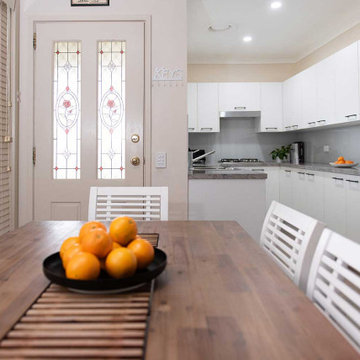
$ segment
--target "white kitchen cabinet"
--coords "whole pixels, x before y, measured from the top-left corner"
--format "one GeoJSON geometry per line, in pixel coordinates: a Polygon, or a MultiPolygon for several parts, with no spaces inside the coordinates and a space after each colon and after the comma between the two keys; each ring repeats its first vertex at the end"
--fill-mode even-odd
{"type": "Polygon", "coordinates": [[[305,209],[305,213],[321,221],[324,221],[324,177],[322,173],[305,170],[306,186],[305,190],[306,198],[305,209]]]}
{"type": "Polygon", "coordinates": [[[261,116],[259,122],[258,131],[263,132],[275,132],[282,131],[283,127],[282,120],[283,122],[283,106],[282,83],[278,82],[272,82],[267,83],[260,83],[260,104],[261,116]]]}
{"type": "Polygon", "coordinates": [[[359,69],[358,48],[358,44],[357,42],[334,54],[335,64],[335,86],[336,92],[335,99],[336,123],[340,123],[357,120],[359,117],[359,69]]]}
{"type": "Polygon", "coordinates": [[[188,132],[201,132],[205,133],[210,132],[220,132],[220,123],[218,101],[218,83],[188,83],[188,132]]]}
{"type": "Polygon", "coordinates": [[[241,82],[237,83],[219,83],[219,111],[236,111],[240,110],[249,111],[260,111],[260,84],[256,82],[241,82]]]}
{"type": "Polygon", "coordinates": [[[300,128],[301,120],[301,78],[299,74],[287,80],[283,84],[283,123],[284,131],[296,130],[300,128]]]}
{"type": "Polygon", "coordinates": [[[292,173],[292,186],[293,198],[292,196],[294,210],[295,209],[301,212],[306,213],[307,207],[307,192],[306,175],[304,170],[300,169],[295,169],[292,173]]]}
{"type": "Polygon", "coordinates": [[[198,101],[197,105],[198,111],[198,125],[197,127],[199,132],[220,132],[219,104],[218,89],[218,83],[198,83],[198,101]]]}
{"type": "Polygon", "coordinates": [[[293,179],[294,175],[292,170],[291,169],[281,168],[280,171],[280,203],[290,207],[293,207],[293,179]]]}
{"type": "Polygon", "coordinates": [[[346,184],[345,177],[340,174],[326,174],[324,184],[324,220],[328,227],[332,230],[338,232],[343,235],[346,235],[346,184]]]}
{"type": "Polygon", "coordinates": [[[316,119],[314,124],[309,124],[309,127],[314,126],[321,126],[335,123],[335,56],[330,56],[324,60],[319,63],[315,65],[316,73],[317,100],[316,119]]]}
{"type": "Polygon", "coordinates": [[[304,128],[313,127],[317,120],[317,97],[316,74],[316,68],[313,66],[304,71],[300,74],[301,88],[301,120],[299,126],[300,128],[304,128]]]}
{"type": "Polygon", "coordinates": [[[189,132],[193,132],[197,131],[197,104],[198,90],[197,92],[198,87],[197,83],[188,83],[187,90],[187,106],[188,112],[187,110],[188,122],[188,130],[189,132]]]}
{"type": "Polygon", "coordinates": [[[356,176],[346,176],[345,180],[346,184],[346,236],[355,241],[360,242],[360,177],[356,176]]]}

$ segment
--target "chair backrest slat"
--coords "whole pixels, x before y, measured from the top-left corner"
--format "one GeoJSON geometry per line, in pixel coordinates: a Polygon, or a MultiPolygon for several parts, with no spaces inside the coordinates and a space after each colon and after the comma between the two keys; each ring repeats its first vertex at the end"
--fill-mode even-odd
{"type": "Polygon", "coordinates": [[[139,220],[168,220],[168,187],[91,187],[90,192],[88,217],[89,221],[94,220],[110,221],[119,216],[129,216],[139,220]]]}
{"type": "Polygon", "coordinates": [[[360,244],[354,242],[326,228],[321,237],[312,262],[307,290],[307,295],[324,314],[360,353],[360,244]]]}
{"type": "Polygon", "coordinates": [[[313,254],[322,231],[324,228],[324,224],[308,216],[275,201],[271,205],[266,216],[263,226],[260,242],[262,247],[279,265],[283,270],[294,282],[297,285],[305,291],[307,282],[308,274],[313,254]]]}

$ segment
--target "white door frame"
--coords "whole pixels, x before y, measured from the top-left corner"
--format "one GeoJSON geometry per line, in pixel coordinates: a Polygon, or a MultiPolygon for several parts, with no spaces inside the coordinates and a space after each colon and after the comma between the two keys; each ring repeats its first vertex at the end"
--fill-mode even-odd
{"type": "Polygon", "coordinates": [[[33,220],[34,212],[34,169],[32,161],[32,151],[34,144],[34,139],[33,135],[34,127],[34,99],[33,95],[34,83],[34,63],[35,53],[33,50],[33,35],[37,23],[42,22],[71,21],[78,22],[86,21],[89,22],[94,21],[143,22],[145,27],[145,48],[144,50],[145,56],[144,103],[144,186],[151,186],[151,171],[152,167],[151,144],[151,121],[152,117],[151,106],[152,83],[151,38],[151,16],[141,15],[127,16],[111,15],[101,14],[101,17],[75,14],[62,14],[58,15],[31,16],[21,19],[23,27],[26,31],[26,37],[22,36],[21,41],[25,42],[20,58],[20,92],[19,131],[19,204],[18,209],[19,227],[33,220]]]}

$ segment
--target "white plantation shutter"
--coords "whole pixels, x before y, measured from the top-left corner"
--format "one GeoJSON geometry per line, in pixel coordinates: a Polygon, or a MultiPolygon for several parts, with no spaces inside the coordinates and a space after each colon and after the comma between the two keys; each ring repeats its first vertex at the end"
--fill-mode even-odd
{"type": "Polygon", "coordinates": [[[10,144],[6,138],[10,135],[9,106],[9,100],[8,83],[9,75],[8,52],[8,6],[3,0],[0,3],[0,235],[5,233],[11,230],[12,224],[11,199],[11,183],[10,160],[10,144]]]}

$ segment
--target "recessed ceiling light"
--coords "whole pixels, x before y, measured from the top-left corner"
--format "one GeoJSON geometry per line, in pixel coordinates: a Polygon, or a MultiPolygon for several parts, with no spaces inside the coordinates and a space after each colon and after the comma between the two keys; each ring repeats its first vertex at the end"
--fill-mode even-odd
{"type": "Polygon", "coordinates": [[[244,36],[243,39],[244,42],[251,42],[252,41],[252,37],[250,36],[244,36]]]}
{"type": "Polygon", "coordinates": [[[230,24],[228,25],[213,25],[209,26],[208,30],[210,31],[217,32],[226,31],[231,29],[233,27],[230,24]]]}
{"type": "Polygon", "coordinates": [[[271,6],[272,9],[278,9],[282,7],[282,2],[280,1],[273,1],[270,6],[271,6]]]}

